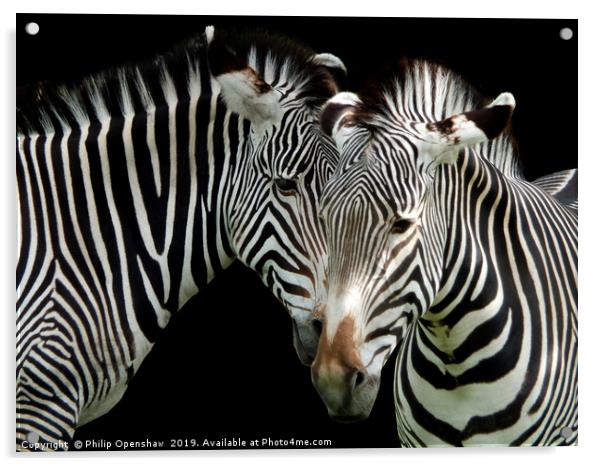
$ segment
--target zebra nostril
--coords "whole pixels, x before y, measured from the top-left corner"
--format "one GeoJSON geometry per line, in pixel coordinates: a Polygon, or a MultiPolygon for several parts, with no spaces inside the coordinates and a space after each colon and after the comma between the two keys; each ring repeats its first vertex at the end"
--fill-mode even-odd
{"type": "Polygon", "coordinates": [[[323,325],[321,320],[319,319],[313,319],[311,322],[311,324],[315,332],[319,335],[321,335],[323,325]]]}
{"type": "Polygon", "coordinates": [[[356,374],[353,388],[356,389],[361,386],[365,379],[365,375],[362,371],[358,371],[356,374]]]}

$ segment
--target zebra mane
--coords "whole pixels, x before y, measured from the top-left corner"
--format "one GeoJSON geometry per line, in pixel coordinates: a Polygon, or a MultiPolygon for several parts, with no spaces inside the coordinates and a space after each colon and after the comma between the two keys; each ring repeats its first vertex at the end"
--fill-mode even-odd
{"type": "MultiPolygon", "coordinates": [[[[17,89],[17,136],[28,136],[54,133],[57,129],[87,125],[114,116],[123,116],[147,111],[162,105],[198,97],[211,88],[207,59],[208,42],[204,31],[176,45],[169,51],[153,58],[104,70],[75,81],[58,84],[45,82],[24,86],[17,89]]],[[[261,30],[236,31],[225,28],[215,29],[214,36],[224,40],[240,56],[245,56],[258,72],[267,74],[294,87],[296,96],[305,100],[308,105],[317,108],[334,94],[334,76],[324,68],[307,62],[314,53],[311,49],[291,39],[261,30]]]]}
{"type": "MultiPolygon", "coordinates": [[[[482,96],[458,74],[444,66],[427,60],[403,58],[398,64],[377,80],[368,82],[360,94],[362,101],[358,113],[359,119],[370,123],[391,120],[435,122],[456,114],[484,107],[493,100],[482,96]]],[[[503,173],[510,176],[522,176],[522,169],[518,155],[517,145],[509,126],[500,136],[484,145],[481,154],[503,173]]]]}

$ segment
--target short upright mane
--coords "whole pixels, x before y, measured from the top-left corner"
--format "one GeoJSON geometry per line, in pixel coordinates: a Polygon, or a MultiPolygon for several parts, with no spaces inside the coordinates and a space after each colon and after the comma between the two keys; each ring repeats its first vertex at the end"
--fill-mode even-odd
{"type": "MultiPolygon", "coordinates": [[[[17,133],[22,136],[53,133],[57,126],[74,126],[101,120],[105,117],[141,112],[171,101],[190,99],[210,89],[207,59],[208,39],[203,31],[175,46],[169,51],[151,59],[124,65],[96,73],[72,83],[39,83],[22,87],[17,90],[17,133]]],[[[308,105],[319,106],[333,94],[332,75],[322,67],[312,65],[308,62],[314,51],[293,40],[260,30],[237,31],[225,29],[217,29],[214,37],[224,41],[240,56],[247,57],[260,73],[268,73],[266,81],[270,81],[270,76],[286,82],[294,87],[300,97],[306,98],[308,105]]]]}
{"type": "Polygon", "coordinates": [[[147,109],[173,98],[190,96],[188,81],[191,74],[199,69],[199,57],[203,56],[207,43],[203,33],[199,33],[166,53],[141,61],[107,69],[68,83],[40,82],[17,89],[17,133],[23,135],[49,134],[53,132],[57,126],[76,126],[100,120],[107,116],[122,115],[147,109]]]}
{"type": "MultiPolygon", "coordinates": [[[[360,94],[362,101],[360,112],[370,122],[393,120],[435,122],[456,114],[484,107],[492,101],[483,97],[457,73],[439,64],[420,59],[409,59],[403,58],[399,64],[378,80],[369,82],[360,94]]],[[[509,128],[504,133],[484,147],[483,154],[492,163],[505,174],[513,176],[523,176],[515,143],[509,128]]]]}

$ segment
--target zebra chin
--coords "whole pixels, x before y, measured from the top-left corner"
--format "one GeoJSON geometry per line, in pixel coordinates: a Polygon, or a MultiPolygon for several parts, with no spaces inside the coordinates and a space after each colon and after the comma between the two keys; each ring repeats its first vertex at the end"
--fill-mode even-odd
{"type": "Polygon", "coordinates": [[[330,418],[335,421],[341,423],[350,423],[363,421],[370,416],[378,391],[380,381],[376,379],[372,380],[369,379],[365,385],[359,390],[355,390],[348,399],[347,404],[337,404],[332,407],[327,404],[321,392],[320,395],[327,407],[330,418]]]}
{"type": "Polygon", "coordinates": [[[362,371],[351,371],[347,373],[331,374],[319,374],[312,370],[312,378],[314,385],[326,407],[329,415],[335,422],[346,423],[358,422],[369,418],[379,389],[380,377],[366,376],[362,371]]]}

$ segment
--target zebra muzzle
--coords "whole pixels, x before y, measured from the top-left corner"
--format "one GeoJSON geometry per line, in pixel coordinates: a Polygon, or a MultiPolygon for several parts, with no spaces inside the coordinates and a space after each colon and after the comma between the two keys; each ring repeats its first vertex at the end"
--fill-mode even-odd
{"type": "Polygon", "coordinates": [[[326,334],[322,332],[317,354],[311,370],[313,384],[327,408],[331,418],[340,422],[354,422],[366,418],[369,414],[372,408],[379,384],[377,379],[368,375],[352,337],[354,324],[352,319],[345,319],[339,325],[334,338],[330,342],[326,334]]]}

